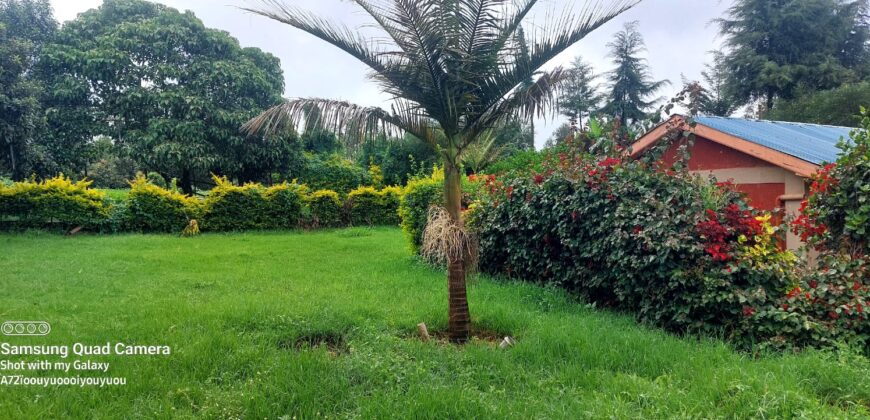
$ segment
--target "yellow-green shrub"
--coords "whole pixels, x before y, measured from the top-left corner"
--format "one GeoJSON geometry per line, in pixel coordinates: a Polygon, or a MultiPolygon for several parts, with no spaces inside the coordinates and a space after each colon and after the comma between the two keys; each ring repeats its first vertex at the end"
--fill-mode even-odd
{"type": "Polygon", "coordinates": [[[422,237],[427,221],[429,208],[434,205],[443,205],[444,196],[443,189],[443,180],[432,177],[409,181],[402,196],[398,212],[400,216],[402,228],[414,251],[418,250],[422,243],[422,237]]]}
{"type": "Polygon", "coordinates": [[[348,194],[346,206],[348,214],[348,221],[353,225],[398,225],[398,207],[400,199],[401,191],[400,187],[388,187],[381,190],[377,190],[373,187],[359,187],[348,194]]]}
{"type": "Polygon", "coordinates": [[[310,194],[307,198],[308,205],[310,210],[311,224],[314,227],[332,227],[340,225],[341,221],[341,202],[337,192],[330,190],[319,190],[310,194]]]}
{"type": "Polygon", "coordinates": [[[307,192],[307,186],[291,183],[284,182],[265,189],[263,195],[266,200],[268,221],[267,222],[268,228],[293,228],[298,227],[303,216],[304,204],[304,199],[307,192]]]}
{"type": "Polygon", "coordinates": [[[109,207],[102,192],[89,188],[91,181],[74,181],[62,175],[53,178],[38,182],[33,181],[17,182],[9,186],[0,185],[0,219],[6,219],[13,227],[27,228],[59,227],[65,229],[80,226],[91,229],[96,228],[108,218],[109,207]]]}
{"type": "Polygon", "coordinates": [[[178,192],[165,189],[149,183],[144,176],[140,175],[130,183],[131,189],[125,200],[127,208],[126,227],[135,231],[146,232],[179,232],[187,226],[190,220],[198,218],[201,213],[201,207],[199,200],[188,197],[178,192]]]}
{"type": "Polygon", "coordinates": [[[225,177],[212,176],[216,185],[208,194],[204,202],[203,229],[211,231],[227,231],[266,228],[268,219],[267,210],[267,201],[264,195],[263,187],[259,184],[246,184],[242,186],[235,185],[225,177]]]}
{"type": "Polygon", "coordinates": [[[383,212],[383,224],[387,225],[396,226],[400,225],[399,208],[404,190],[402,187],[396,186],[389,186],[381,189],[383,212]]]}

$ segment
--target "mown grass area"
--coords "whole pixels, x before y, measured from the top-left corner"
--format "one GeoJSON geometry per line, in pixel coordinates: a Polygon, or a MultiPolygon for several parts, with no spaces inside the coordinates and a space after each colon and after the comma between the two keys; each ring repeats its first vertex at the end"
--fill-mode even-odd
{"type": "Polygon", "coordinates": [[[382,418],[444,418],[725,417],[866,417],[870,400],[870,367],[863,358],[820,353],[750,358],[715,340],[682,339],[637,324],[630,318],[586,307],[559,292],[529,285],[478,278],[470,284],[471,308],[476,326],[516,336],[519,344],[503,351],[481,340],[461,347],[414,339],[415,325],[423,320],[434,330],[446,327],[446,284],[444,274],[414,261],[399,230],[385,228],[302,233],[260,233],[207,235],[191,238],[138,235],[61,237],[41,234],[0,236],[0,320],[32,319],[50,321],[54,330],[45,338],[0,337],[11,344],[124,343],[170,345],[173,352],[169,357],[91,357],[112,363],[108,374],[84,373],[80,375],[128,377],[128,386],[107,388],[29,388],[0,386],[0,418],[200,417],[219,418],[335,417],[382,418]],[[311,347],[323,339],[331,344],[311,347]]]}

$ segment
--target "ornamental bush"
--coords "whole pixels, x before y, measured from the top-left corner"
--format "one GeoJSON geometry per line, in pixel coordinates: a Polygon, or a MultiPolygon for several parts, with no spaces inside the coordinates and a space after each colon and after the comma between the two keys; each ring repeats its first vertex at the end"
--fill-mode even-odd
{"type": "Polygon", "coordinates": [[[545,160],[542,172],[526,177],[501,179],[487,176],[484,185],[485,197],[473,207],[467,219],[478,233],[480,244],[480,266],[483,271],[566,288],[599,305],[630,311],[643,321],[674,331],[725,336],[743,348],[774,340],[790,322],[765,317],[762,308],[772,308],[800,283],[795,268],[797,257],[777,246],[783,232],[770,224],[770,216],[750,209],[734,189],[688,173],[661,168],[651,161],[632,161],[577,152],[552,155],[545,160]]]}
{"type": "Polygon", "coordinates": [[[188,197],[178,192],[165,189],[149,183],[144,176],[138,175],[130,184],[130,191],[125,200],[127,211],[125,224],[127,229],[140,232],[180,232],[188,225],[190,220],[200,218],[201,212],[201,205],[199,200],[188,197]]]}
{"type": "Polygon", "coordinates": [[[43,228],[68,230],[79,226],[93,230],[99,228],[109,216],[110,207],[103,192],[89,188],[91,181],[74,181],[62,175],[39,182],[33,181],[16,182],[9,185],[0,185],[0,220],[14,228],[43,228]]]}
{"type": "Polygon", "coordinates": [[[349,223],[354,226],[373,225],[398,225],[398,208],[401,195],[401,188],[397,187],[387,187],[378,191],[373,187],[361,187],[349,192],[346,203],[347,217],[349,223]]]}
{"type": "Polygon", "coordinates": [[[373,182],[367,170],[336,154],[327,156],[316,154],[306,154],[306,162],[303,170],[299,178],[314,190],[333,190],[343,195],[360,186],[369,185],[373,182]]]}
{"type": "MultiPolygon", "coordinates": [[[[422,236],[427,222],[430,206],[444,206],[444,173],[442,168],[435,167],[429,177],[412,178],[405,187],[402,192],[398,208],[398,213],[401,226],[413,251],[418,251],[422,243],[422,236]]],[[[462,180],[462,207],[466,208],[479,198],[482,180],[486,177],[479,177],[472,175],[462,180]]]]}
{"type": "Polygon", "coordinates": [[[813,178],[808,199],[802,205],[800,215],[794,223],[795,231],[804,239],[819,249],[840,250],[847,252],[856,257],[870,255],[870,111],[862,109],[862,128],[852,132],[852,142],[841,141],[838,146],[842,151],[836,163],[825,165],[813,178]]]}
{"type": "Polygon", "coordinates": [[[258,229],[262,229],[267,226],[268,218],[268,205],[263,193],[263,187],[258,184],[246,184],[242,186],[236,186],[225,177],[212,176],[216,186],[210,190],[203,203],[204,209],[202,229],[208,231],[232,231],[258,229]]]}
{"type": "Polygon", "coordinates": [[[269,228],[290,229],[298,227],[301,223],[304,216],[304,200],[307,193],[307,187],[294,183],[288,183],[284,182],[265,189],[263,195],[266,201],[266,214],[267,218],[266,227],[269,228]]]}
{"type": "Polygon", "coordinates": [[[335,227],[341,225],[342,205],[338,193],[331,190],[317,190],[310,194],[306,199],[310,213],[310,225],[315,228],[320,227],[335,227]]]}

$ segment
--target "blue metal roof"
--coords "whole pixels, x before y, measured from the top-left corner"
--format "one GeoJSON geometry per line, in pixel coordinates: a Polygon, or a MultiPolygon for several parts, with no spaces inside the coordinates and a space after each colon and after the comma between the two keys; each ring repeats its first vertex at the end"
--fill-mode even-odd
{"type": "Polygon", "coordinates": [[[824,162],[834,162],[841,151],[835,145],[842,139],[849,140],[853,128],[812,124],[744,119],[737,118],[700,116],[693,119],[698,123],[708,127],[818,165],[824,162]]]}

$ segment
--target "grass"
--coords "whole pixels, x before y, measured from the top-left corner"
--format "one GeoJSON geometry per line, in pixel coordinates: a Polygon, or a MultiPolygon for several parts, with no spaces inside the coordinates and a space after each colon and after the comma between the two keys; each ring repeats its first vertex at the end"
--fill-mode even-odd
{"type": "Polygon", "coordinates": [[[104,192],[107,198],[114,201],[122,201],[126,198],[129,193],[130,189],[116,189],[102,188],[97,190],[104,192]]]}
{"type": "Polygon", "coordinates": [[[80,374],[84,376],[127,376],[127,386],[106,388],[53,388],[1,387],[0,410],[4,418],[151,418],[155,417],[260,418],[296,417],[425,418],[516,417],[521,418],[660,417],[867,417],[870,400],[870,367],[864,358],[820,353],[749,358],[714,340],[683,339],[635,324],[631,318],[589,308],[556,291],[525,284],[496,282],[483,277],[472,281],[469,291],[474,321],[478,327],[514,335],[519,344],[504,351],[482,341],[459,347],[414,339],[415,325],[423,320],[435,331],[446,326],[446,284],[444,275],[413,260],[398,229],[352,229],[310,233],[256,233],[191,237],[135,235],[62,237],[40,234],[0,236],[0,320],[29,319],[50,321],[53,330],[47,338],[1,337],[11,344],[101,344],[107,341],[172,346],[172,356],[93,356],[93,360],[112,363],[108,374],[80,374]]]}

